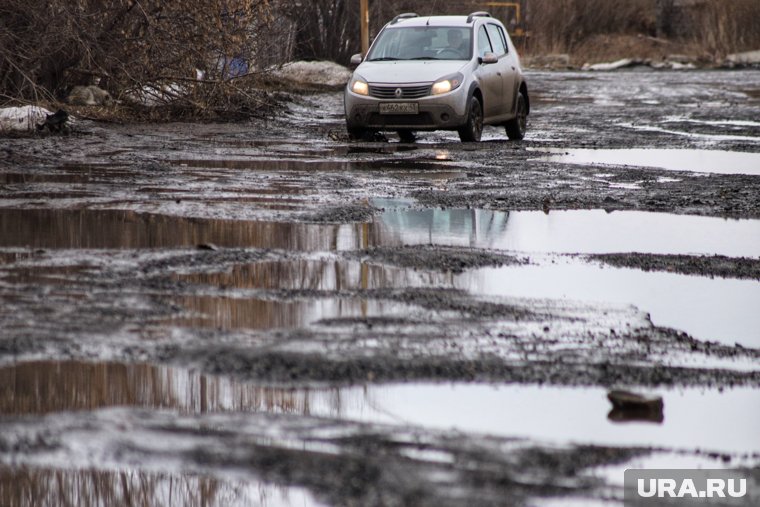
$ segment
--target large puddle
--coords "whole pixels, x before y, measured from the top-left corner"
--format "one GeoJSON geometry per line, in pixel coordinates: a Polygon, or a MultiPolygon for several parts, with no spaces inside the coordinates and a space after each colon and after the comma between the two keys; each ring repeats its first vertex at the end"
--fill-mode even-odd
{"type": "MultiPolygon", "coordinates": [[[[498,212],[483,210],[409,209],[395,201],[376,201],[385,211],[368,224],[321,224],[203,219],[113,210],[0,210],[0,246],[44,248],[146,248],[191,247],[208,242],[223,247],[250,247],[310,251],[356,250],[372,246],[435,245],[478,247],[532,254],[533,265],[472,270],[456,277],[431,271],[404,269],[343,260],[268,262],[236,266],[224,272],[190,275],[188,281],[220,287],[270,289],[350,290],[409,287],[457,287],[478,294],[632,304],[649,313],[655,325],[677,328],[701,339],[760,348],[760,311],[760,285],[757,281],[724,279],[606,267],[577,260],[551,258],[551,254],[639,252],[661,254],[716,255],[759,258],[760,254],[760,220],[741,220],[630,211],[608,212],[597,210],[543,212],[498,212]]],[[[379,315],[398,308],[350,299],[323,299],[283,302],[231,297],[201,296],[183,298],[182,302],[189,312],[177,324],[237,328],[303,327],[323,318],[379,315]]]]}
{"type": "Polygon", "coordinates": [[[100,209],[0,209],[0,247],[67,248],[155,248],[192,247],[206,242],[225,247],[276,248],[303,251],[329,251],[409,244],[453,245],[537,253],[626,253],[725,255],[733,257],[760,257],[760,220],[720,218],[631,211],[606,212],[602,210],[553,211],[547,214],[537,211],[503,212],[455,209],[447,210],[431,209],[417,210],[394,207],[394,201],[376,200],[374,206],[388,209],[368,224],[316,224],[187,217],[122,210],[100,209]]]}
{"type": "Polygon", "coordinates": [[[251,264],[243,264],[235,265],[223,271],[177,275],[178,278],[191,283],[238,289],[279,289],[333,291],[387,288],[420,287],[454,285],[455,276],[448,273],[400,268],[357,261],[351,261],[333,257],[322,259],[297,259],[285,261],[273,261],[267,260],[251,264]]]}
{"type": "Polygon", "coordinates": [[[402,316],[411,314],[408,306],[386,302],[356,298],[347,299],[321,298],[298,301],[278,301],[253,298],[211,297],[196,296],[178,298],[178,302],[190,313],[170,321],[176,325],[196,327],[210,327],[220,329],[252,329],[303,328],[324,319],[377,317],[392,318],[396,315],[402,316]]]}
{"type": "Polygon", "coordinates": [[[38,248],[161,248],[194,247],[200,244],[212,244],[222,247],[242,247],[273,248],[304,251],[319,251],[361,248],[362,228],[358,225],[325,225],[185,217],[120,210],[66,209],[0,209],[0,246],[14,246],[38,248]]]}
{"type": "Polygon", "coordinates": [[[101,469],[16,468],[0,465],[0,505],[19,507],[54,506],[163,506],[186,505],[213,507],[292,507],[315,507],[320,505],[306,489],[294,487],[285,487],[249,480],[226,480],[189,473],[152,472],[133,469],[105,470],[101,469]]]}
{"type": "Polygon", "coordinates": [[[534,439],[542,442],[655,447],[671,449],[714,451],[740,456],[760,452],[760,393],[756,389],[736,388],[722,391],[691,388],[655,392],[665,400],[662,417],[646,417],[613,411],[604,389],[513,385],[420,383],[377,385],[324,389],[266,387],[164,366],[85,363],[81,362],[35,362],[0,368],[0,415],[44,414],[63,411],[86,410],[117,406],[173,410],[179,413],[236,412],[290,413],[375,423],[410,425],[435,429],[534,439]]]}
{"type": "MultiPolygon", "coordinates": [[[[275,289],[330,291],[346,291],[384,288],[453,286],[454,275],[374,265],[357,261],[329,259],[319,260],[266,261],[251,264],[236,265],[225,271],[177,275],[178,279],[193,283],[229,289],[275,289]]],[[[177,299],[191,313],[170,322],[179,325],[235,329],[239,328],[254,329],[295,328],[307,327],[324,319],[381,317],[407,316],[414,312],[412,307],[403,304],[360,298],[315,297],[286,301],[243,297],[196,296],[177,299]]]]}
{"type": "Polygon", "coordinates": [[[455,286],[480,294],[532,298],[630,304],[650,314],[650,318],[655,325],[681,330],[698,339],[718,341],[731,346],[738,343],[746,347],[760,348],[760,282],[751,280],[724,279],[684,275],[664,272],[645,272],[634,269],[612,268],[575,260],[561,259],[523,267],[484,268],[460,275],[455,286]]]}
{"type": "Polygon", "coordinates": [[[304,171],[335,172],[398,169],[411,170],[439,170],[449,168],[448,155],[435,155],[430,158],[402,158],[365,161],[327,160],[323,158],[306,159],[299,153],[297,158],[290,159],[286,158],[270,159],[249,158],[243,159],[215,158],[195,159],[181,159],[173,160],[172,164],[184,167],[210,169],[231,169],[255,171],[304,171]]]}
{"type": "Polygon", "coordinates": [[[675,171],[724,174],[760,175],[760,153],[750,153],[730,151],[685,149],[541,149],[551,154],[541,159],[546,161],[584,165],[649,167],[675,171]]]}
{"type": "MultiPolygon", "coordinates": [[[[491,248],[538,254],[563,253],[646,253],[680,255],[723,255],[731,257],[760,257],[760,220],[744,220],[630,211],[608,213],[600,210],[562,211],[545,214],[541,212],[496,212],[481,210],[414,210],[396,209],[384,213],[379,230],[375,230],[370,244],[383,244],[375,238],[384,238],[387,244],[431,244],[491,248]]],[[[705,340],[715,340],[732,345],[738,342],[745,346],[760,347],[760,282],[748,280],[731,280],[605,267],[582,262],[550,260],[533,266],[490,268],[468,272],[459,277],[455,285],[475,293],[521,297],[564,299],[632,304],[649,313],[656,325],[673,327],[705,340]]]]}
{"type": "Polygon", "coordinates": [[[383,214],[377,223],[376,237],[371,238],[371,243],[378,246],[390,244],[428,244],[465,246],[537,253],[629,253],[723,255],[733,257],[760,257],[760,220],[734,219],[633,211],[574,210],[545,213],[539,211],[501,212],[484,210],[394,209],[383,214]]]}
{"type": "MultiPolygon", "coordinates": [[[[532,265],[479,268],[456,274],[418,269],[394,267],[368,262],[333,259],[315,260],[267,261],[246,265],[236,265],[225,271],[179,275],[180,279],[193,283],[229,289],[277,289],[329,291],[424,287],[459,288],[474,294],[539,299],[548,299],[606,304],[634,305],[649,314],[653,324],[685,331],[697,339],[718,341],[732,346],[737,342],[746,347],[760,348],[760,312],[756,311],[760,298],[760,281],[713,278],[662,272],[646,272],[634,269],[609,267],[580,259],[549,256],[535,259],[532,265]]],[[[209,296],[181,298],[181,302],[193,315],[172,322],[179,324],[232,328],[306,327],[324,318],[383,316],[408,313],[409,307],[369,300],[329,298],[287,302],[246,298],[209,296]]]]}

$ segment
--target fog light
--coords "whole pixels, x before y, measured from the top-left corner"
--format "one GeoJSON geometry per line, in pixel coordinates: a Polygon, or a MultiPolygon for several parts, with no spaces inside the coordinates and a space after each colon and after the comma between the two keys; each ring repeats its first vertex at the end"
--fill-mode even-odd
{"type": "Polygon", "coordinates": [[[440,117],[443,122],[447,122],[448,121],[450,117],[448,113],[442,113],[440,117]]]}

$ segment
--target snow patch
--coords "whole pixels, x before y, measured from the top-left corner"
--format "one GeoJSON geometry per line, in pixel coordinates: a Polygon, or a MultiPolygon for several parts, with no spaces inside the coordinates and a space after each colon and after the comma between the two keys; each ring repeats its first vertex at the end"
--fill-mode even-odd
{"type": "Polygon", "coordinates": [[[38,106],[26,105],[28,106],[2,108],[0,111],[0,132],[17,131],[29,131],[35,129],[36,125],[41,123],[46,119],[46,115],[53,114],[52,112],[44,108],[38,106]]]}
{"type": "Polygon", "coordinates": [[[300,83],[309,86],[323,86],[339,88],[345,85],[351,77],[352,73],[349,69],[339,64],[328,61],[297,61],[285,64],[281,69],[273,71],[273,75],[278,78],[300,83]]]}
{"type": "Polygon", "coordinates": [[[760,50],[759,50],[745,52],[732,54],[728,55],[726,59],[729,65],[744,65],[751,66],[760,65],[760,50]]]}
{"type": "Polygon", "coordinates": [[[598,71],[609,71],[624,68],[630,67],[636,65],[640,63],[640,61],[634,59],[629,58],[625,58],[614,62],[593,64],[587,64],[583,66],[583,70],[598,71]]]}

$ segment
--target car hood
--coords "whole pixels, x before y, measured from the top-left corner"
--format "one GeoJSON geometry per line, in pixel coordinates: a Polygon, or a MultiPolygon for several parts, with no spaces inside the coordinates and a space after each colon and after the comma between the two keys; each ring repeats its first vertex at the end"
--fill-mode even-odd
{"type": "Polygon", "coordinates": [[[391,84],[412,83],[433,82],[441,78],[458,71],[470,63],[459,60],[453,61],[415,60],[409,61],[363,62],[356,70],[357,74],[361,76],[369,83],[386,83],[391,84]]]}

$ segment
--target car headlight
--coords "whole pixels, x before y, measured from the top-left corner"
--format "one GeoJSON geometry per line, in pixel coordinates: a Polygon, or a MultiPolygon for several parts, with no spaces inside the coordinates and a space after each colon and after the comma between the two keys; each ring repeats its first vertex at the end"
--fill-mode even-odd
{"type": "Polygon", "coordinates": [[[359,76],[355,76],[352,81],[350,86],[351,91],[357,94],[366,96],[369,95],[369,88],[368,84],[364,79],[359,76]]]}
{"type": "Polygon", "coordinates": [[[446,93],[454,90],[459,87],[462,83],[464,79],[462,73],[457,73],[440,79],[434,83],[431,89],[431,94],[436,95],[446,93]]]}

